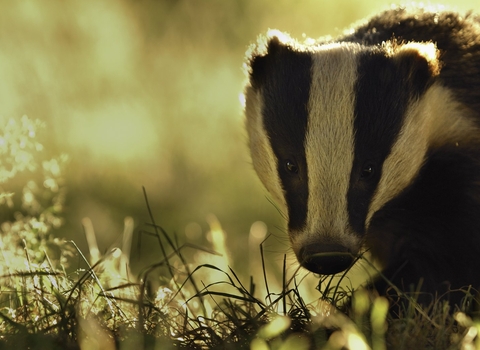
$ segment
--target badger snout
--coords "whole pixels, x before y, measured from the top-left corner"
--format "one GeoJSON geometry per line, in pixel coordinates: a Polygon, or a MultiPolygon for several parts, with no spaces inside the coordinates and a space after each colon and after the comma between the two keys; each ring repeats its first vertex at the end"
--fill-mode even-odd
{"type": "Polygon", "coordinates": [[[328,275],[335,274],[344,271],[352,265],[354,261],[354,256],[347,248],[339,244],[310,244],[301,248],[298,255],[298,259],[302,266],[314,273],[328,275]]]}

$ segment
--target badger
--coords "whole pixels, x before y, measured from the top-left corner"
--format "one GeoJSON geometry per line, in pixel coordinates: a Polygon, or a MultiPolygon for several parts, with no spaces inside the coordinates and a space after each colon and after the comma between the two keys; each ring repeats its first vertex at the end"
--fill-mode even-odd
{"type": "Polygon", "coordinates": [[[279,31],[269,31],[249,50],[247,59],[248,81],[244,91],[246,126],[253,166],[261,181],[286,215],[291,246],[301,266],[316,274],[333,275],[349,269],[361,253],[368,251],[381,268],[381,276],[372,285],[381,294],[387,294],[392,285],[402,292],[414,291],[437,298],[445,296],[458,305],[463,294],[455,296],[450,291],[480,286],[480,18],[470,12],[463,16],[458,13],[421,8],[397,7],[383,12],[337,38],[300,42],[279,31]]]}

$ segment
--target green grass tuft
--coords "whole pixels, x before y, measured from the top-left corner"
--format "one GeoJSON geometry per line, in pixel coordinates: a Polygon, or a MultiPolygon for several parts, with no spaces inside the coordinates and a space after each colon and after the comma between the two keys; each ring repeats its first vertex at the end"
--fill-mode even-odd
{"type": "Polygon", "coordinates": [[[159,260],[134,275],[130,270],[130,253],[133,231],[133,221],[127,217],[121,246],[101,255],[98,249],[92,223],[87,219],[83,222],[89,247],[89,254],[84,254],[74,243],[55,238],[52,231],[62,223],[61,215],[65,191],[62,173],[67,157],[44,159],[43,148],[35,138],[42,125],[25,117],[19,122],[7,120],[0,138],[4,160],[0,165],[0,183],[17,191],[1,193],[0,200],[5,212],[1,225],[0,265],[0,349],[184,349],[375,349],[479,349],[480,322],[466,313],[477,294],[473,291],[466,291],[466,302],[454,313],[447,304],[438,302],[423,310],[408,298],[400,318],[391,318],[388,313],[389,301],[348,285],[348,273],[336,278],[324,277],[319,280],[317,296],[313,302],[305,300],[303,286],[307,282],[298,271],[291,272],[284,257],[281,266],[281,282],[268,278],[262,242],[259,247],[262,274],[245,278],[238,275],[229,265],[224,233],[215,217],[210,218],[214,250],[180,242],[179,238],[169,234],[156,223],[145,190],[144,195],[151,221],[139,235],[153,237],[158,245],[159,260]],[[21,144],[36,156],[30,157],[18,149],[21,144]],[[352,306],[341,312],[346,302],[352,306]]]}

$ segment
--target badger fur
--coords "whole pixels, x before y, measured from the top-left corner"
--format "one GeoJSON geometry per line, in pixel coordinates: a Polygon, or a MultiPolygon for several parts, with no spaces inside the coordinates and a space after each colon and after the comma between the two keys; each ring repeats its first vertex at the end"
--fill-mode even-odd
{"type": "MultiPolygon", "coordinates": [[[[480,288],[480,19],[472,14],[464,16],[450,12],[431,12],[425,9],[395,8],[382,13],[336,40],[323,40],[302,44],[279,32],[270,32],[248,53],[249,82],[246,87],[246,125],[254,168],[263,183],[288,217],[288,231],[292,247],[301,265],[316,274],[335,274],[349,268],[360,253],[368,249],[382,267],[382,276],[374,285],[383,295],[392,283],[407,292],[413,288],[433,297],[464,287],[480,288]]],[[[449,298],[458,304],[462,295],[449,298]]]]}

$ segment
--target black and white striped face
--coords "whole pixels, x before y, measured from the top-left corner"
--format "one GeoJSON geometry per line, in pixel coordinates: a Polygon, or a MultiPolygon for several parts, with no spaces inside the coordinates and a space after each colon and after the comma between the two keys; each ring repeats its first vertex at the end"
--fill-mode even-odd
{"type": "Polygon", "coordinates": [[[455,107],[449,90],[434,82],[438,71],[437,52],[434,44],[386,44],[382,46],[368,47],[353,43],[334,43],[305,47],[277,33],[255,49],[250,61],[250,83],[246,90],[246,122],[254,168],[265,186],[288,215],[288,230],[293,249],[302,265],[313,272],[330,274],[342,271],[349,266],[362,247],[372,218],[388,202],[407,188],[419,173],[429,148],[439,140],[454,136],[456,131],[440,124],[455,107]]]}

